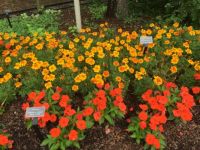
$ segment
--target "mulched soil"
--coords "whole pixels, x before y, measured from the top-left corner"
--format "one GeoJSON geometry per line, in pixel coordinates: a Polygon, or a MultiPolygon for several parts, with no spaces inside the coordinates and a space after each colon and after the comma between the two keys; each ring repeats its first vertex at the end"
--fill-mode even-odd
{"type": "MultiPolygon", "coordinates": [[[[123,120],[117,121],[115,126],[110,126],[107,124],[101,125],[103,126],[98,125],[87,131],[85,140],[81,141],[81,150],[92,150],[90,149],[97,150],[143,150],[143,145],[136,144],[134,140],[130,138],[130,134],[126,131],[127,127],[127,123],[123,120]]],[[[0,124],[3,124],[6,130],[11,134],[14,141],[14,150],[45,150],[45,148],[40,146],[40,140],[37,135],[37,132],[33,129],[27,130],[26,126],[24,123],[24,113],[21,109],[21,102],[16,100],[11,106],[7,108],[6,112],[0,117],[0,124]]],[[[188,123],[175,124],[172,122],[168,122],[165,127],[165,134],[167,145],[167,150],[195,150],[199,149],[200,145],[200,111],[199,106],[193,108],[193,112],[194,116],[192,121],[188,123]]],[[[72,150],[76,150],[71,148],[70,148],[72,150]]]]}

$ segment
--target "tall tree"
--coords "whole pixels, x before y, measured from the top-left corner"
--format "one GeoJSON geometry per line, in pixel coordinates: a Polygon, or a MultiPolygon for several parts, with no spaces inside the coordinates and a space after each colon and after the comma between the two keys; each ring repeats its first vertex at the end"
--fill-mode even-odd
{"type": "Polygon", "coordinates": [[[116,0],[108,0],[107,3],[107,11],[106,16],[110,18],[116,17],[116,8],[117,7],[116,3],[117,5],[116,0]]]}
{"type": "Polygon", "coordinates": [[[126,0],[108,0],[107,5],[107,12],[106,16],[111,18],[112,17],[116,17],[116,15],[120,17],[124,17],[128,15],[128,1],[126,0]]]}

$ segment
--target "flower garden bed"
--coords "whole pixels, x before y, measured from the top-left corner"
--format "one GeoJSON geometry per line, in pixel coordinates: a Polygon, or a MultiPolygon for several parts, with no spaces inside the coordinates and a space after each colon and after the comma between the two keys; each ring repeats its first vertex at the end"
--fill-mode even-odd
{"type": "MultiPolygon", "coordinates": [[[[24,118],[27,127],[32,129],[25,134],[26,130],[23,121],[18,127],[22,128],[23,137],[35,137],[29,141],[36,144],[40,143],[43,148],[52,149],[64,149],[73,147],[85,149],[93,148],[87,147],[90,143],[90,131],[98,134],[97,128],[103,129],[105,139],[112,135],[111,138],[115,139],[115,133],[124,136],[124,139],[119,137],[115,140],[112,148],[117,146],[117,140],[122,141],[127,139],[130,143],[130,147],[126,146],[122,149],[130,149],[138,143],[138,149],[142,148],[149,149],[163,149],[169,145],[168,140],[166,144],[165,135],[171,137],[170,127],[169,132],[165,132],[166,125],[174,124],[177,128],[182,127],[181,120],[185,123],[192,121],[188,128],[193,129],[199,129],[199,120],[197,116],[192,122],[193,113],[198,116],[199,98],[200,90],[199,83],[200,77],[199,46],[200,34],[199,30],[195,30],[191,27],[180,27],[179,23],[175,23],[171,26],[160,26],[153,23],[138,32],[134,31],[130,32],[121,29],[115,30],[109,27],[108,23],[99,25],[101,26],[93,32],[90,28],[83,29],[80,34],[61,31],[58,33],[35,33],[30,36],[23,36],[12,33],[0,33],[1,64],[0,69],[0,90],[1,108],[18,97],[20,102],[16,102],[17,109],[16,116],[21,120],[26,108],[44,106],[46,110],[44,117],[38,118],[38,126],[34,127],[30,118],[24,118]],[[154,43],[148,45],[146,50],[139,42],[139,36],[154,36],[154,43]],[[118,122],[122,122],[122,126],[117,125],[118,122]],[[37,129],[33,130],[38,127],[42,128],[38,131],[37,129]],[[133,138],[132,142],[127,135],[133,138]],[[117,130],[125,132],[120,134],[117,130]],[[22,110],[18,110],[20,105],[22,110]]],[[[94,149],[98,149],[102,146],[94,144],[94,149]]],[[[184,131],[176,134],[184,135],[188,133],[184,131]]],[[[24,150],[29,147],[25,143],[26,147],[18,146],[24,150]]],[[[3,115],[3,121],[7,122],[5,116],[3,115]]],[[[101,147],[103,148],[110,147],[106,145],[101,147]]],[[[11,145],[1,144],[6,147],[11,145]]],[[[198,146],[198,138],[195,138],[198,146]]],[[[14,128],[12,128],[17,131],[21,131],[14,128]]],[[[172,146],[175,146],[172,141],[172,146]]]]}

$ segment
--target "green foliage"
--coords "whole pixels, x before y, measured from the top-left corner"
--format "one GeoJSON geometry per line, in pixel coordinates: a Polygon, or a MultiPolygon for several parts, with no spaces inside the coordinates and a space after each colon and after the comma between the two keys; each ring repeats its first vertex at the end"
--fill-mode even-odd
{"type": "Polygon", "coordinates": [[[189,68],[188,68],[182,73],[181,73],[177,80],[177,83],[180,85],[189,86],[187,87],[192,87],[195,83],[196,82],[193,77],[193,76],[195,73],[195,71],[193,69],[189,68]]]}
{"type": "Polygon", "coordinates": [[[107,9],[107,6],[98,0],[92,0],[91,5],[89,7],[89,11],[91,15],[92,19],[100,19],[104,18],[104,15],[107,9]]]}
{"type": "Polygon", "coordinates": [[[60,11],[54,10],[46,10],[39,14],[29,16],[25,13],[20,15],[21,16],[15,16],[11,18],[11,23],[13,27],[13,28],[8,27],[8,24],[7,19],[4,19],[0,20],[0,24],[1,32],[9,32],[7,33],[15,32],[22,35],[32,34],[36,32],[40,33],[49,32],[58,32],[59,27],[59,23],[58,21],[60,13],[60,11]]]}
{"type": "Polygon", "coordinates": [[[0,108],[1,110],[0,111],[3,111],[3,108],[1,108],[3,106],[10,103],[16,99],[16,93],[15,88],[12,81],[10,81],[6,84],[0,84],[0,108]]]}
{"type": "Polygon", "coordinates": [[[167,16],[169,20],[176,21],[182,21],[191,22],[193,26],[194,25],[199,26],[200,24],[200,0],[179,0],[175,1],[173,0],[169,0],[165,6],[166,12],[166,16],[167,16]]]}
{"type": "Polygon", "coordinates": [[[138,16],[147,17],[145,16],[154,18],[160,16],[161,20],[166,19],[167,22],[176,22],[174,21],[183,22],[198,27],[200,24],[200,0],[175,0],[177,1],[171,0],[156,0],[152,1],[146,0],[129,0],[129,12],[130,16],[134,16],[137,18],[138,16]]]}

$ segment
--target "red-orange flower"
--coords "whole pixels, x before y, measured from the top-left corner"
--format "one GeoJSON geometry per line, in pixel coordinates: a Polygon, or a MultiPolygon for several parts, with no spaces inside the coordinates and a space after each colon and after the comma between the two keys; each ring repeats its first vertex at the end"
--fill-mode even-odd
{"type": "Polygon", "coordinates": [[[141,129],[145,129],[147,126],[145,121],[141,121],[139,124],[139,125],[141,129]]]}
{"type": "Polygon", "coordinates": [[[98,112],[95,112],[93,115],[95,121],[99,121],[101,118],[101,114],[98,110],[98,112]]]}
{"type": "Polygon", "coordinates": [[[78,120],[76,123],[77,128],[81,130],[87,129],[86,128],[86,122],[83,120],[78,120]]]}
{"type": "Polygon", "coordinates": [[[1,135],[0,133],[0,145],[5,146],[7,144],[8,144],[9,141],[7,136],[1,135]]]}
{"type": "Polygon", "coordinates": [[[58,101],[60,98],[60,94],[58,93],[54,93],[52,96],[52,98],[53,100],[58,101]]]}
{"type": "Polygon", "coordinates": [[[141,111],[143,112],[140,112],[138,116],[140,120],[145,121],[148,119],[148,116],[146,112],[145,111],[141,111]]]}
{"type": "Polygon", "coordinates": [[[196,94],[200,93],[200,87],[196,87],[198,86],[194,87],[193,86],[192,90],[194,94],[196,94]]]}
{"type": "Polygon", "coordinates": [[[145,104],[140,104],[139,107],[144,111],[146,111],[148,108],[149,107],[145,104]]]}
{"type": "Polygon", "coordinates": [[[22,105],[22,109],[25,110],[27,110],[25,109],[29,107],[29,103],[25,102],[27,103],[23,103],[22,105]]]}
{"type": "Polygon", "coordinates": [[[73,141],[77,139],[78,137],[78,132],[75,130],[71,130],[68,135],[70,141],[73,141]]]}
{"type": "Polygon", "coordinates": [[[60,136],[61,130],[58,128],[52,128],[50,131],[50,135],[54,138],[56,138],[60,136]]]}
{"type": "Polygon", "coordinates": [[[90,116],[93,112],[94,111],[92,107],[88,107],[84,109],[83,112],[83,116],[90,116]]]}
{"type": "Polygon", "coordinates": [[[59,126],[62,128],[66,127],[67,125],[68,127],[69,119],[65,117],[61,117],[59,121],[59,126]]]}
{"type": "Polygon", "coordinates": [[[50,121],[52,122],[56,122],[57,118],[58,117],[54,114],[53,113],[50,117],[50,121]]]}

